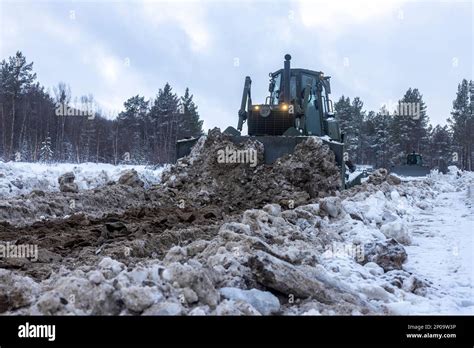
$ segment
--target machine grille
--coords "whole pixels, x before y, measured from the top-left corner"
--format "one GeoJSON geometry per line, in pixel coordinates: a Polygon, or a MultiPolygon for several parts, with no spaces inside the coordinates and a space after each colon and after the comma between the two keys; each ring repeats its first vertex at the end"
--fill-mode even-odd
{"type": "Polygon", "coordinates": [[[275,109],[273,109],[268,117],[262,117],[258,110],[251,110],[249,114],[248,121],[248,131],[249,135],[253,136],[268,135],[282,135],[289,127],[294,127],[295,121],[294,115],[290,114],[286,111],[275,109]]]}

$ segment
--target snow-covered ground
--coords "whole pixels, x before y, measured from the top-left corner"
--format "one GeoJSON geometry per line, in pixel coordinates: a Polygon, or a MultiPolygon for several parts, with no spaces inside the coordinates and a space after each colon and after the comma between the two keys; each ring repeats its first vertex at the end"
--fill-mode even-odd
{"type": "Polygon", "coordinates": [[[156,169],[142,165],[120,165],[88,163],[75,164],[67,163],[48,164],[40,163],[14,162],[0,162],[0,198],[14,196],[31,192],[32,190],[51,191],[59,191],[58,177],[67,172],[73,172],[75,175],[75,180],[80,190],[91,189],[104,185],[110,181],[116,181],[124,170],[131,169],[135,169],[145,184],[145,187],[159,182],[163,168],[156,169]]]}
{"type": "MultiPolygon", "coordinates": [[[[473,221],[474,173],[457,171],[454,166],[447,175],[433,173],[427,178],[402,178],[401,182],[385,179],[380,182],[373,181],[331,197],[322,198],[318,202],[287,209],[277,204],[269,204],[261,209],[245,210],[239,220],[222,224],[217,234],[210,239],[199,237],[188,245],[173,245],[163,258],[147,257],[138,264],[124,264],[128,260],[120,257],[122,248],[132,248],[137,255],[145,254],[144,248],[152,244],[143,239],[125,240],[115,246],[94,252],[94,257],[102,258],[97,267],[83,264],[73,269],[65,269],[38,283],[28,277],[9,270],[0,269],[0,282],[15,284],[11,291],[33,293],[18,313],[35,314],[164,314],[280,314],[289,315],[378,314],[401,315],[436,314],[474,315],[474,236],[473,221]],[[310,299],[293,302],[256,287],[257,281],[277,294],[310,299]],[[72,293],[80,299],[73,305],[60,306],[59,298],[69,298],[72,293]],[[96,298],[107,298],[115,307],[121,297],[126,307],[112,309],[96,298]],[[181,290],[190,300],[183,305],[181,290]],[[76,292],[80,284],[82,291],[76,292]]],[[[46,166],[17,163],[11,164],[0,163],[1,182],[18,179],[29,184],[22,189],[31,190],[34,186],[29,178],[45,180],[47,189],[57,190],[57,177],[67,171],[74,171],[80,188],[89,188],[117,179],[121,171],[131,167],[89,164],[46,166]]],[[[158,181],[161,170],[153,171],[142,166],[133,166],[149,183],[158,181]]],[[[198,225],[180,229],[180,234],[199,231],[198,225]]]]}
{"type": "Polygon", "coordinates": [[[441,192],[432,202],[432,208],[422,212],[408,224],[413,238],[413,244],[406,248],[409,256],[405,269],[422,275],[433,283],[427,296],[426,303],[420,303],[418,307],[410,311],[410,313],[423,314],[474,314],[474,194],[474,185],[472,173],[466,173],[461,180],[452,171],[451,175],[445,176],[446,180],[438,180],[443,176],[439,176],[434,187],[441,192]]]}
{"type": "MultiPolygon", "coordinates": [[[[333,257],[334,253],[329,252],[329,256],[323,265],[332,272],[332,276],[353,290],[366,295],[369,302],[387,308],[389,314],[404,315],[431,314],[474,314],[474,207],[474,173],[466,172],[458,176],[457,168],[452,167],[447,175],[433,173],[427,178],[402,178],[403,184],[391,188],[391,192],[378,191],[369,195],[364,192],[342,202],[345,211],[359,217],[362,221],[355,220],[347,216],[339,222],[337,229],[344,238],[346,245],[345,252],[351,257],[333,257]],[[357,250],[352,249],[352,254],[348,252],[348,243],[361,246],[382,241],[387,237],[393,237],[403,244],[407,254],[407,260],[403,265],[403,270],[398,271],[403,279],[401,288],[392,288],[387,292],[387,280],[379,266],[370,262],[363,267],[353,260],[358,257],[357,250]],[[412,291],[417,288],[415,282],[419,283],[421,291],[412,291]],[[412,274],[407,278],[401,272],[412,274]]],[[[389,283],[399,275],[392,273],[389,283]]]]}

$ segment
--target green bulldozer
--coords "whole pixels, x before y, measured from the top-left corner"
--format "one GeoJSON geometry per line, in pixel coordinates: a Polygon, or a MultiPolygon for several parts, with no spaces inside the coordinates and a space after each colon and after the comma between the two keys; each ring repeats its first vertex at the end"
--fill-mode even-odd
{"type": "MultiPolygon", "coordinates": [[[[264,157],[265,163],[270,164],[280,157],[293,152],[296,145],[312,136],[317,136],[330,148],[335,155],[335,159],[340,169],[342,183],[341,187],[347,187],[351,185],[347,181],[346,168],[353,172],[354,167],[349,161],[345,161],[344,135],[340,130],[339,125],[334,116],[333,104],[329,97],[331,92],[330,81],[330,76],[325,76],[323,72],[290,67],[291,56],[286,54],[283,68],[269,74],[269,94],[266,98],[264,103],[254,104],[251,97],[251,78],[247,75],[244,85],[240,108],[238,112],[238,123],[237,128],[229,127],[223,132],[230,135],[231,141],[237,144],[244,142],[250,137],[264,144],[264,157]],[[247,135],[241,135],[244,123],[247,123],[247,135]]],[[[197,139],[185,139],[177,142],[177,159],[189,154],[197,139]]]]}
{"type": "Polygon", "coordinates": [[[430,173],[430,167],[423,165],[423,159],[421,155],[414,151],[407,155],[402,165],[393,166],[390,171],[395,174],[402,176],[408,176],[412,177],[425,176],[430,173]]]}

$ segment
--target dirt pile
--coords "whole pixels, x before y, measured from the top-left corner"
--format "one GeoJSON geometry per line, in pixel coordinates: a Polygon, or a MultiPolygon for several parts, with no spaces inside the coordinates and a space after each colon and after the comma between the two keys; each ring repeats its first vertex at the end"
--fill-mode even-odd
{"type": "Polygon", "coordinates": [[[120,177],[118,181],[118,183],[122,185],[126,185],[134,187],[144,187],[144,182],[140,179],[136,170],[132,169],[133,170],[128,170],[123,173],[120,177]]]}
{"type": "Polygon", "coordinates": [[[163,174],[162,185],[146,190],[132,171],[126,173],[119,184],[112,184],[90,191],[50,193],[39,192],[1,202],[0,219],[7,218],[17,223],[0,222],[0,241],[7,241],[14,245],[37,245],[39,254],[36,262],[26,258],[0,259],[0,313],[23,314],[205,315],[312,314],[370,314],[384,312],[384,304],[396,300],[402,293],[401,286],[411,290],[419,287],[403,269],[404,247],[395,242],[388,246],[384,242],[390,236],[398,240],[403,230],[400,218],[391,213],[396,210],[398,200],[405,199],[411,205],[409,188],[389,182],[386,172],[377,172],[372,182],[364,183],[361,190],[333,196],[339,188],[339,171],[331,151],[317,138],[310,138],[297,146],[293,154],[280,158],[272,167],[263,163],[263,145],[251,139],[240,145],[235,145],[216,128],[200,140],[189,156],[163,174]],[[227,151],[254,151],[248,162],[240,163],[219,156],[227,151]],[[338,246],[342,242],[350,248],[339,258],[338,246]],[[359,263],[355,263],[358,249],[361,255],[359,263]],[[366,247],[372,241],[373,250],[366,247]]]}
{"type": "MultiPolygon", "coordinates": [[[[130,209],[147,206],[159,206],[162,196],[166,196],[164,193],[152,190],[147,190],[141,187],[133,187],[125,185],[108,185],[92,190],[85,190],[77,192],[73,192],[68,189],[64,192],[47,192],[36,190],[26,195],[22,195],[5,199],[0,199],[0,222],[6,222],[16,225],[24,225],[47,219],[66,219],[75,214],[85,214],[92,217],[101,217],[111,213],[123,213],[130,209]]],[[[68,188],[76,183],[63,182],[68,188]]]]}
{"type": "Polygon", "coordinates": [[[79,191],[78,186],[74,181],[75,180],[75,176],[73,172],[68,172],[58,177],[59,188],[61,192],[69,192],[76,193],[79,191]]]}
{"type": "Polygon", "coordinates": [[[313,137],[297,145],[293,154],[284,156],[272,165],[265,164],[263,158],[264,148],[262,144],[250,138],[241,144],[235,144],[230,140],[230,136],[221,133],[219,129],[215,128],[209,132],[208,136],[200,139],[190,156],[179,161],[178,164],[163,174],[163,184],[173,189],[184,202],[191,201],[202,206],[211,204],[221,206],[226,213],[261,207],[269,203],[276,203],[287,207],[292,206],[297,206],[307,203],[313,199],[333,195],[340,187],[340,177],[339,170],[335,162],[334,154],[324,145],[320,139],[313,137]],[[255,161],[238,162],[235,158],[244,153],[254,152],[255,161]],[[234,153],[235,157],[219,157],[225,153],[234,153]]]}
{"type": "MultiPolygon", "coordinates": [[[[383,303],[393,301],[409,281],[410,273],[400,270],[403,259],[393,268],[394,257],[404,254],[403,247],[392,241],[398,252],[394,254],[392,249],[366,249],[357,268],[351,255],[328,258],[328,250],[333,250],[335,243],[345,243],[344,230],[353,228],[354,222],[336,199],[329,197],[321,200],[319,204],[310,204],[287,210],[276,204],[265,205],[262,209],[251,209],[244,212],[237,221],[218,221],[204,229],[202,218],[197,218],[194,225],[173,221],[179,227],[163,230],[151,211],[132,219],[132,215],[122,216],[120,221],[109,218],[108,222],[98,221],[83,221],[84,226],[76,233],[83,241],[66,240],[61,236],[51,236],[49,243],[56,241],[56,248],[24,269],[12,267],[0,271],[3,287],[0,287],[0,311],[17,314],[59,315],[63,314],[166,315],[248,315],[271,314],[371,314],[383,312],[383,303]],[[28,275],[32,268],[41,265],[51,270],[51,263],[56,266],[55,270],[41,279],[32,280],[28,275]],[[335,218],[328,214],[335,206],[338,212],[335,218]],[[351,281],[356,275],[364,280],[360,283],[351,281]],[[375,276],[379,285],[372,285],[375,276]]],[[[40,246],[40,251],[48,248],[46,243],[40,246]]],[[[168,211],[168,220],[172,220],[172,212],[168,211]]],[[[163,219],[166,214],[162,212],[158,218],[163,219]]]]}
{"type": "MultiPolygon", "coordinates": [[[[202,229],[187,228],[179,230],[183,243],[174,240],[167,247],[167,252],[163,255],[156,238],[165,237],[159,234],[143,236],[139,240],[136,234],[130,239],[123,235],[100,246],[93,242],[78,244],[71,254],[56,255],[62,260],[54,262],[61,267],[49,275],[32,283],[31,277],[19,274],[18,269],[1,270],[0,275],[6,285],[0,289],[0,310],[19,314],[123,314],[127,315],[186,314],[301,314],[311,310],[329,314],[333,311],[343,314],[372,313],[374,309],[357,293],[330,279],[327,272],[318,265],[326,244],[340,237],[321,227],[323,221],[317,204],[302,206],[292,210],[283,211],[279,205],[273,204],[260,209],[246,210],[239,222],[229,222],[222,224],[206,237],[202,229]],[[78,266],[71,265],[72,258],[78,266]],[[29,296],[19,296],[24,291],[29,296]]],[[[109,222],[110,229],[123,232],[124,227],[109,222]]]]}

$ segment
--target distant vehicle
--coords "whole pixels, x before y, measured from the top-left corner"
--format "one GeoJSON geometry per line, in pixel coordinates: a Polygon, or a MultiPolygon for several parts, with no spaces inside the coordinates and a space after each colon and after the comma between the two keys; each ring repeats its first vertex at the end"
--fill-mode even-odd
{"type": "Polygon", "coordinates": [[[404,164],[398,166],[394,166],[391,168],[391,172],[402,176],[410,176],[414,177],[421,176],[427,176],[430,172],[430,167],[423,165],[423,160],[422,155],[417,153],[414,151],[406,156],[406,160],[404,164]]]}

